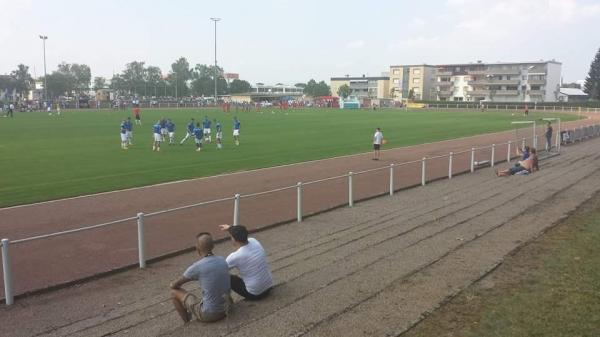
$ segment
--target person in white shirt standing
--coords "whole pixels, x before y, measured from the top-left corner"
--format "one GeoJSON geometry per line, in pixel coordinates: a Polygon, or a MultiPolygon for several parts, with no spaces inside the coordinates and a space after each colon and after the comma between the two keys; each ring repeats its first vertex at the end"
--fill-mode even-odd
{"type": "Polygon", "coordinates": [[[380,128],[378,127],[373,137],[373,147],[374,151],[372,160],[379,160],[380,156],[380,150],[383,140],[383,133],[382,133],[380,128]]]}
{"type": "Polygon", "coordinates": [[[273,286],[272,276],[267,261],[265,251],[259,241],[253,238],[248,238],[248,230],[243,226],[231,226],[226,224],[219,226],[221,230],[228,231],[234,246],[237,249],[226,258],[227,263],[230,269],[238,268],[239,276],[230,274],[231,289],[238,294],[248,300],[260,300],[268,295],[273,286]]]}

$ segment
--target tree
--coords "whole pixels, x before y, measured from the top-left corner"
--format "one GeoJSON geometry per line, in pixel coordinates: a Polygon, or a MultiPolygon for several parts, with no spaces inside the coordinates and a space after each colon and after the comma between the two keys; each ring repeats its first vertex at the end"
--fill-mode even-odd
{"type": "Polygon", "coordinates": [[[340,86],[337,91],[338,96],[339,96],[345,99],[349,96],[350,96],[352,90],[351,89],[348,84],[344,84],[340,86]]]}
{"type": "Polygon", "coordinates": [[[331,93],[330,88],[324,81],[320,81],[318,84],[314,79],[310,79],[312,80],[309,80],[304,88],[303,92],[307,95],[314,97],[323,96],[329,96],[331,93]]]}
{"type": "Polygon", "coordinates": [[[235,79],[230,83],[229,88],[229,92],[233,94],[236,93],[245,93],[250,92],[251,88],[251,87],[250,83],[244,80],[235,79]]]}
{"type": "Polygon", "coordinates": [[[133,61],[134,62],[127,63],[123,72],[121,76],[130,93],[138,94],[137,93],[144,88],[145,80],[145,75],[146,71],[145,66],[145,62],[133,61]]]}
{"type": "Polygon", "coordinates": [[[145,85],[150,87],[154,89],[153,90],[156,97],[158,94],[158,87],[161,82],[162,78],[162,73],[159,67],[153,66],[149,66],[146,68],[145,75],[145,85]]]}
{"type": "Polygon", "coordinates": [[[186,58],[181,57],[173,63],[172,62],[171,68],[171,72],[168,77],[170,84],[175,86],[176,90],[176,96],[180,97],[189,95],[189,88],[187,84],[192,77],[193,72],[186,58]]]}
{"type": "Polygon", "coordinates": [[[588,94],[590,99],[596,100],[600,100],[600,48],[591,64],[589,72],[584,85],[584,91],[588,94]]]}
{"type": "Polygon", "coordinates": [[[306,86],[306,84],[304,83],[296,83],[294,86],[298,88],[303,88],[303,90],[306,86]]]}
{"type": "Polygon", "coordinates": [[[71,74],[60,71],[55,71],[46,77],[47,87],[49,98],[54,98],[63,95],[67,95],[72,92],[75,87],[75,78],[71,74]]]}
{"type": "Polygon", "coordinates": [[[191,83],[193,95],[214,96],[214,76],[217,75],[217,95],[228,94],[228,88],[227,83],[223,76],[223,69],[219,67],[216,68],[212,65],[197,64],[194,68],[191,75],[193,79],[191,83]]]}
{"type": "Polygon", "coordinates": [[[410,100],[414,100],[415,96],[414,90],[412,87],[409,91],[408,95],[408,99],[410,100]]]}
{"type": "Polygon", "coordinates": [[[91,78],[91,71],[90,67],[84,64],[70,64],[63,62],[58,65],[58,69],[57,72],[65,76],[54,76],[53,80],[55,81],[61,79],[65,81],[65,83],[60,84],[59,87],[66,87],[67,89],[64,93],[68,94],[75,90],[79,94],[88,89],[90,84],[91,78]]]}
{"type": "Polygon", "coordinates": [[[29,67],[23,64],[19,64],[16,70],[12,71],[10,76],[13,80],[13,88],[19,93],[20,97],[24,97],[26,92],[31,88],[33,80],[31,76],[28,71],[29,67]]]}
{"type": "Polygon", "coordinates": [[[103,77],[95,77],[94,79],[94,83],[93,88],[95,91],[106,88],[106,79],[103,77]]]}

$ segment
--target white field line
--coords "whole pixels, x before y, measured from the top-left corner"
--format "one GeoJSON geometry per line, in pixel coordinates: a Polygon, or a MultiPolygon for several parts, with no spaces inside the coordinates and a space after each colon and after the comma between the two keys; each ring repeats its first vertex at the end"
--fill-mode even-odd
{"type": "MultiPolygon", "coordinates": [[[[115,190],[59,199],[45,201],[28,204],[16,205],[3,208],[0,208],[0,212],[13,209],[47,204],[92,197],[122,192],[138,190],[163,186],[201,180],[218,178],[262,171],[309,164],[327,161],[366,155],[371,154],[371,151],[354,154],[345,155],[294,163],[255,169],[221,174],[211,176],[194,178],[179,180],[143,186],[115,190]]],[[[496,135],[504,133],[511,133],[511,130],[506,130],[497,132],[474,135],[433,142],[423,143],[388,149],[382,150],[380,152],[396,151],[402,149],[407,149],[419,146],[430,145],[440,143],[456,141],[491,135],[496,135]]]]}

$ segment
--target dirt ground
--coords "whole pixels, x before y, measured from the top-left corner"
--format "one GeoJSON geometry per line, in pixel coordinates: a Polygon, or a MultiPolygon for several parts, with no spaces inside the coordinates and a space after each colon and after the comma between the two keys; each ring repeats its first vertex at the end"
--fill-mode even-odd
{"type": "MultiPolygon", "coordinates": [[[[193,323],[182,325],[168,298],[167,285],[197,258],[193,252],[151,264],[147,270],[131,270],[79,285],[20,299],[14,306],[0,308],[0,336],[331,336],[398,336],[498,266],[511,252],[539,236],[600,190],[600,156],[597,150],[600,145],[600,137],[564,149],[563,154],[541,162],[541,171],[531,175],[497,178],[489,167],[474,173],[432,183],[424,187],[406,190],[391,197],[381,197],[311,217],[302,223],[288,223],[255,234],[266,248],[276,286],[271,296],[260,302],[248,302],[237,299],[232,313],[226,320],[212,324],[193,323]]],[[[231,251],[230,243],[218,244],[215,253],[224,255],[231,251]]],[[[198,291],[196,285],[189,288],[198,291]]]]}
{"type": "MultiPolygon", "coordinates": [[[[425,156],[432,156],[463,150],[468,151],[454,156],[454,174],[468,170],[470,157],[468,148],[504,142],[514,137],[514,132],[503,132],[401,148],[385,151],[381,161],[372,161],[370,153],[239,173],[172,183],[56,201],[0,209],[0,224],[1,236],[12,240],[116,220],[135,216],[139,212],[146,213],[214,199],[232,197],[235,193],[247,194],[294,185],[299,181],[308,181],[386,166],[390,164],[418,160],[425,156]]],[[[134,220],[107,227],[53,238],[11,245],[14,294],[19,294],[67,283],[137,263],[137,228],[134,220]]],[[[190,237],[201,231],[209,231],[219,238],[223,235],[216,230],[218,224],[232,222],[233,200],[207,205],[145,218],[146,255],[151,258],[178,251],[191,246],[190,237]]],[[[240,222],[248,227],[254,229],[294,219],[296,214],[296,189],[287,190],[253,197],[242,197],[240,222]]],[[[347,204],[347,178],[304,186],[304,216],[347,204]]],[[[389,188],[389,170],[382,170],[354,176],[354,198],[358,200],[386,193],[389,188]]],[[[420,184],[421,163],[397,166],[394,172],[395,190],[420,184]]],[[[448,158],[438,158],[427,161],[426,173],[429,180],[446,176],[448,172],[448,158]]],[[[595,123],[597,115],[589,119],[566,123],[564,128],[595,123]]],[[[476,151],[476,160],[490,160],[490,148],[476,151]]],[[[505,160],[507,147],[499,145],[496,149],[496,161],[505,160]]],[[[0,297],[4,297],[4,286],[0,283],[0,297]]]]}

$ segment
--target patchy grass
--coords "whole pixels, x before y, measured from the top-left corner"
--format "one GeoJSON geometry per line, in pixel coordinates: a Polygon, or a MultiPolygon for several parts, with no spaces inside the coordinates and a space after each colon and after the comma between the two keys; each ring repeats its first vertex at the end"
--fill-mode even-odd
{"type": "Polygon", "coordinates": [[[600,335],[600,195],[596,195],[555,228],[509,257],[497,270],[465,291],[404,335],[412,337],[429,336],[506,337],[511,336],[596,337],[600,335]]]}

